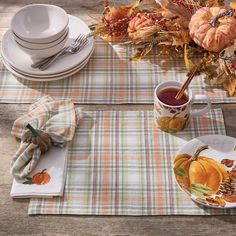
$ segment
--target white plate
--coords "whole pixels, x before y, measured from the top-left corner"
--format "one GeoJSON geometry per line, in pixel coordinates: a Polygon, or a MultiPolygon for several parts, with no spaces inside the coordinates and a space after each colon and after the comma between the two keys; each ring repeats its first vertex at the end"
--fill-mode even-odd
{"type": "Polygon", "coordinates": [[[232,208],[236,207],[236,183],[233,191],[235,198],[227,199],[225,194],[222,193],[217,186],[223,187],[224,183],[228,177],[232,180],[232,175],[235,174],[235,184],[236,182],[236,139],[232,137],[219,135],[209,135],[203,136],[194,139],[185,144],[178,152],[175,158],[175,164],[173,163],[174,170],[177,184],[182,190],[190,196],[192,200],[199,204],[210,207],[219,208],[232,208]],[[193,161],[189,162],[191,163],[190,169],[187,164],[185,164],[188,159],[184,160],[183,157],[180,160],[180,154],[187,154],[192,157],[193,155],[199,147],[206,146],[204,145],[208,145],[208,149],[203,150],[198,157],[207,157],[208,162],[206,161],[195,161],[193,169],[193,161]],[[227,166],[221,161],[227,159],[233,161],[232,166],[227,166]],[[207,188],[203,191],[213,190],[213,186],[215,186],[213,191],[207,195],[202,192],[202,187],[207,188]],[[190,175],[192,180],[194,180],[194,184],[189,183],[190,179],[190,175]],[[209,165],[209,158],[213,159],[214,165],[211,160],[209,165]],[[220,170],[219,165],[224,171],[220,170]],[[235,173],[233,170],[235,167],[235,173]],[[179,161],[177,165],[177,160],[179,161]],[[181,162],[182,159],[184,162],[181,162]],[[215,163],[216,160],[217,166],[215,163]],[[208,187],[211,185],[211,188],[208,187]],[[209,180],[211,177],[211,181],[209,180]]]}
{"type": "MultiPolygon", "coordinates": [[[[82,49],[79,53],[75,54],[71,54],[63,57],[63,59],[59,60],[55,63],[50,66],[47,70],[43,71],[36,69],[32,68],[31,65],[33,63],[32,58],[21,49],[17,44],[12,36],[8,30],[3,37],[1,51],[4,58],[9,64],[21,71],[28,74],[37,75],[53,75],[57,73],[61,73],[67,70],[71,69],[75,67],[86,59],[92,50],[94,46],[94,41],[93,37],[88,38],[88,43],[85,48],[82,49]]],[[[83,21],[76,17],[69,15],[69,36],[66,45],[70,45],[77,36],[81,33],[86,35],[90,33],[90,29],[88,27],[83,21]]]]}
{"type": "Polygon", "coordinates": [[[61,73],[57,73],[52,75],[35,75],[26,73],[19,70],[13,66],[11,65],[3,58],[4,62],[4,65],[6,65],[19,74],[20,74],[29,78],[31,78],[31,77],[40,79],[42,82],[42,79],[52,78],[53,77],[65,75],[75,70],[76,69],[77,69],[81,66],[83,66],[84,62],[87,62],[90,58],[91,57],[94,50],[94,47],[86,59],[75,67],[71,69],[65,71],[61,73]]]}
{"type": "Polygon", "coordinates": [[[68,73],[64,73],[57,75],[49,77],[40,77],[28,76],[19,72],[18,72],[5,61],[4,60],[4,59],[2,60],[5,67],[14,75],[19,78],[28,80],[33,81],[42,82],[46,82],[58,80],[68,77],[78,72],[85,67],[89,60],[89,57],[88,59],[84,61],[77,67],[73,68],[73,70],[69,70],[69,72],[68,73]]]}

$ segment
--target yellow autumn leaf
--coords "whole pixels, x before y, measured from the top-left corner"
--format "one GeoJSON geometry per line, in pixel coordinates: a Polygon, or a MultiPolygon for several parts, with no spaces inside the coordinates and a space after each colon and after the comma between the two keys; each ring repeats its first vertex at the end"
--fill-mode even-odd
{"type": "Polygon", "coordinates": [[[231,2],[230,5],[230,7],[236,10],[236,2],[231,2]]]}
{"type": "Polygon", "coordinates": [[[194,64],[191,59],[188,58],[188,53],[187,44],[185,44],[184,47],[184,59],[185,65],[188,71],[189,71],[193,68],[194,64]]]}
{"type": "Polygon", "coordinates": [[[228,91],[229,95],[230,96],[234,96],[236,91],[236,77],[230,76],[226,81],[225,79],[224,85],[223,83],[225,89],[228,91]]]}
{"type": "Polygon", "coordinates": [[[209,7],[214,7],[224,5],[218,0],[208,0],[206,6],[209,7]]]}
{"type": "Polygon", "coordinates": [[[136,61],[141,59],[147,55],[152,49],[153,48],[153,44],[152,43],[148,45],[135,54],[132,58],[132,60],[136,61]]]}

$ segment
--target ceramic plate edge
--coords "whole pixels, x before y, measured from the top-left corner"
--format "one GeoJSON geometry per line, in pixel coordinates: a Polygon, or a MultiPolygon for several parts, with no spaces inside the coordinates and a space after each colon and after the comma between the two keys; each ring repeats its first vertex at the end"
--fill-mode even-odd
{"type": "Polygon", "coordinates": [[[49,78],[50,78],[58,76],[63,76],[61,75],[67,74],[75,70],[76,68],[77,70],[79,66],[83,66],[83,63],[87,61],[92,55],[94,51],[94,48],[96,47],[93,47],[90,53],[86,59],[82,62],[73,68],[69,70],[57,74],[57,73],[50,75],[38,75],[30,74],[22,72],[13,66],[9,63],[7,61],[4,57],[3,55],[2,55],[4,63],[4,65],[6,65],[19,74],[27,77],[31,77],[40,79],[42,81],[41,79],[46,78],[44,79],[49,78]]]}
{"type": "Polygon", "coordinates": [[[84,64],[80,66],[81,67],[75,69],[75,70],[63,75],[55,77],[54,79],[54,77],[39,79],[41,78],[36,78],[32,77],[28,78],[27,76],[22,75],[15,71],[8,65],[4,63],[4,60],[3,62],[6,68],[13,74],[17,77],[23,79],[31,81],[42,82],[47,82],[59,80],[63,79],[77,73],[86,66],[90,58],[88,58],[85,62],[84,60],[84,64]]]}
{"type": "MultiPolygon", "coordinates": [[[[1,43],[1,53],[4,58],[5,58],[8,63],[12,65],[11,61],[10,63],[6,56],[5,54],[4,56],[3,43],[1,43]]],[[[87,25],[84,21],[79,18],[68,14],[68,16],[72,18],[72,19],[74,18],[82,22],[86,28],[87,27],[89,29],[87,25]]],[[[95,42],[94,38],[91,37],[92,48],[93,47],[94,47],[95,42]]],[[[40,75],[39,70],[38,72],[36,71],[35,75],[40,75]]],[[[51,72],[50,75],[52,75],[55,73],[51,72]]],[[[18,67],[14,65],[15,69],[16,68],[18,67]]],[[[19,71],[20,69],[23,73],[24,72],[26,71],[22,71],[20,68],[19,71]]],[[[6,31],[4,35],[8,32],[6,31]]],[[[72,68],[71,67],[69,68],[68,69],[68,70],[72,68]]],[[[60,71],[59,73],[61,73],[60,71]]]]}

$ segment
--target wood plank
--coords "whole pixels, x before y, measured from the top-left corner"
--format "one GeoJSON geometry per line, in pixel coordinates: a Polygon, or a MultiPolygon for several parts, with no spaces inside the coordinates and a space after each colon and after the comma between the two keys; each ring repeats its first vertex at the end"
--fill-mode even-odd
{"type": "MultiPolygon", "coordinates": [[[[29,106],[25,104],[0,104],[0,197],[0,235],[84,235],[88,236],[103,235],[135,235],[139,236],[168,235],[173,236],[184,235],[188,236],[199,235],[221,235],[228,236],[235,235],[236,229],[236,216],[217,216],[211,217],[197,216],[177,216],[135,217],[127,216],[123,217],[99,216],[35,216],[29,217],[27,214],[28,204],[28,200],[12,200],[9,195],[12,181],[12,177],[9,172],[11,159],[19,145],[10,133],[12,125],[15,119],[26,112],[29,106]]],[[[8,28],[11,18],[16,11],[21,7],[27,4],[36,3],[43,3],[54,4],[62,7],[70,14],[79,16],[89,24],[94,22],[93,17],[99,15],[102,10],[103,0],[50,0],[46,1],[42,0],[23,0],[19,1],[11,0],[0,0],[0,34],[8,28]]],[[[227,105],[216,105],[213,107],[222,107],[225,117],[225,122],[228,135],[236,137],[236,124],[235,120],[236,114],[236,104],[232,105],[227,105]]],[[[82,105],[87,110],[153,110],[153,105],[82,105]]],[[[111,1],[117,3],[122,1],[111,1]]]]}

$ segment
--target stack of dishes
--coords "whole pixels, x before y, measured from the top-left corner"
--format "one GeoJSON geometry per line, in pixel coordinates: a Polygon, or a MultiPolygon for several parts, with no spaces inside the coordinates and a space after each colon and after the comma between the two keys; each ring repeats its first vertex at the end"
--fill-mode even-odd
{"type": "Polygon", "coordinates": [[[12,19],[10,29],[4,34],[1,47],[1,52],[4,64],[8,70],[12,72],[16,76],[25,79],[37,81],[50,81],[65,78],[81,70],[87,63],[92,54],[94,47],[94,39],[91,37],[88,38],[88,43],[82,50],[75,54],[68,54],[61,57],[45,70],[43,71],[30,67],[33,63],[39,60],[53,55],[60,51],[64,47],[68,46],[81,34],[88,35],[90,31],[87,25],[83,21],[76,17],[69,15],[62,9],[54,5],[38,4],[34,4],[24,7],[16,13],[12,19]]]}
{"type": "Polygon", "coordinates": [[[68,38],[68,34],[69,30],[68,27],[69,19],[67,13],[63,9],[53,5],[45,5],[37,4],[35,5],[29,5],[23,8],[15,14],[11,21],[11,30],[13,38],[21,49],[34,58],[39,59],[49,57],[55,54],[61,50],[64,46],[68,38]]]}

